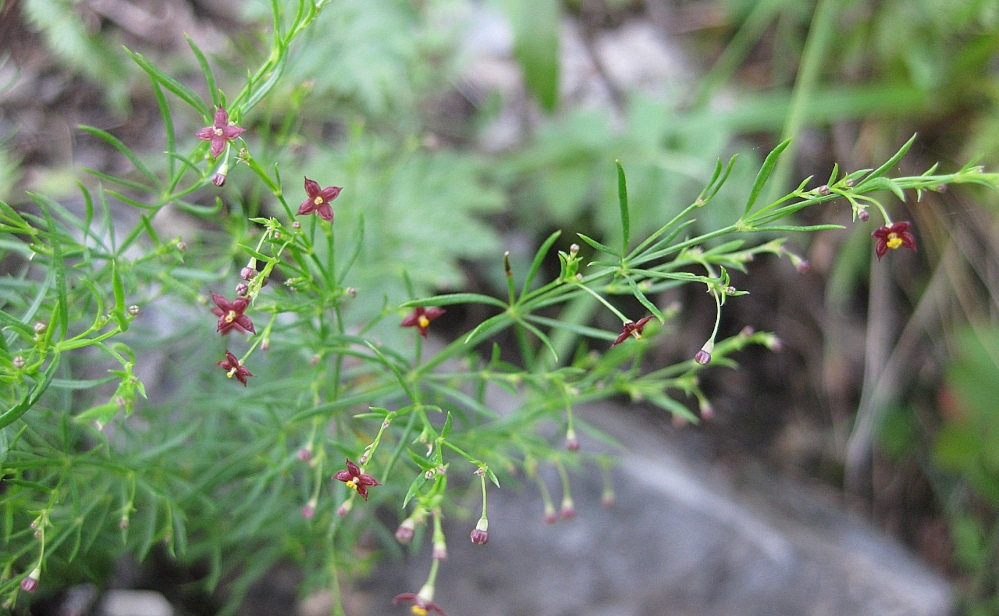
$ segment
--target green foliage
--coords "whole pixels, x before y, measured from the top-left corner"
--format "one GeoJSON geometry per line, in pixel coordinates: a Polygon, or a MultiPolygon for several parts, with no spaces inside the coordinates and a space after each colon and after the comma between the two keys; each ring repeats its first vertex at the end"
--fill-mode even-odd
{"type": "MultiPolygon", "coordinates": [[[[270,36],[246,39],[239,60],[209,57],[191,40],[189,65],[203,82],[195,85],[135,49],[126,53],[148,80],[164,129],[163,155],[136,151],[108,130],[81,126],[82,138],[102,141],[130,166],[125,174],[90,169],[77,198],[61,201],[36,193],[20,208],[0,201],[0,256],[9,275],[0,285],[0,482],[0,596],[12,606],[24,575],[38,567],[48,587],[102,573],[123,553],[143,558],[158,547],[182,562],[208,565],[201,588],[226,584],[232,614],[251,582],[280,560],[293,560],[307,570],[307,588],[338,588],[338,575],[363,575],[372,564],[357,546],[362,534],[391,538],[394,523],[372,513],[380,508],[425,527],[435,549],[447,543],[440,522],[481,490],[485,518],[488,492],[554,465],[570,503],[567,471],[610,462],[605,455],[565,449],[579,431],[600,437],[573,417],[574,405],[617,396],[644,401],[691,422],[709,405],[700,374],[716,366],[735,367],[739,351],[750,345],[776,346],[775,335],[746,329],[730,337],[718,334],[724,307],[747,293],[731,277],[763,254],[783,255],[786,234],[835,229],[832,225],[799,226],[787,219],[805,208],[834,206],[889,219],[881,198],[969,183],[997,187],[999,175],[969,165],[952,173],[891,177],[912,139],[879,167],[843,173],[836,166],[820,188],[808,179],[787,191],[773,175],[788,141],[764,155],[705,162],[704,150],[723,152],[741,120],[675,112],[646,98],[630,100],[624,130],[615,131],[603,113],[581,113],[547,121],[526,150],[495,161],[438,147],[425,139],[422,106],[448,78],[454,59],[440,56],[456,30],[435,28],[450,3],[272,2],[247,5],[247,19],[270,20],[270,36]],[[489,221],[509,200],[508,189],[528,204],[531,230],[572,224],[580,243],[558,251],[559,231],[548,234],[525,268],[502,259],[503,292],[463,292],[464,262],[492,257],[491,268],[499,270],[501,244],[489,221]],[[716,318],[700,352],[649,367],[644,360],[659,337],[671,332],[679,309],[660,305],[663,292],[687,285],[708,292],[716,318]],[[296,211],[306,195],[301,178],[343,187],[331,222],[296,211]],[[192,130],[212,123],[218,105],[245,131],[214,156],[192,130]],[[212,306],[211,293],[244,297],[254,333],[216,334],[238,310],[212,306]],[[378,479],[367,500],[333,477],[347,458],[378,479]],[[227,351],[253,374],[241,389],[227,351]],[[512,395],[513,408],[500,410],[496,390],[512,395]],[[424,344],[428,327],[443,346],[424,344]]],[[[511,3],[527,83],[546,109],[555,106],[558,3],[544,1],[542,17],[528,20],[529,4],[511,3]]],[[[756,122],[777,125],[759,106],[756,122]]],[[[432,588],[440,561],[434,559],[427,582],[432,588]]]]}

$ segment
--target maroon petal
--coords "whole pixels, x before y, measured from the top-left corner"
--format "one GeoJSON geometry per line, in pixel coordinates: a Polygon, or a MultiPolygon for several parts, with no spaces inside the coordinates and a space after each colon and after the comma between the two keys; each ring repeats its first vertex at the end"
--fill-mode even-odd
{"type": "Polygon", "coordinates": [[[250,318],[245,315],[240,315],[235,318],[233,322],[240,327],[249,332],[255,334],[255,329],[250,318]]]}
{"type": "Polygon", "coordinates": [[[316,208],[316,212],[320,217],[329,222],[333,222],[334,215],[332,209],[329,204],[324,202],[316,208]]]}
{"type": "Polygon", "coordinates": [[[319,192],[319,196],[323,197],[324,202],[327,202],[335,200],[341,192],[342,188],[337,186],[330,186],[323,189],[319,192]]]}
{"type": "Polygon", "coordinates": [[[350,481],[352,479],[352,475],[346,470],[340,470],[335,473],[333,477],[337,480],[344,482],[350,481]]]}
{"type": "Polygon", "coordinates": [[[211,140],[214,136],[214,126],[208,126],[198,130],[194,133],[196,137],[202,140],[211,140]]]}
{"type": "Polygon", "coordinates": [[[225,147],[226,143],[226,138],[219,136],[214,136],[211,140],[211,146],[210,150],[213,157],[217,157],[221,154],[225,147]]]}
{"type": "Polygon", "coordinates": [[[228,125],[222,128],[223,133],[222,138],[229,140],[234,139],[244,133],[246,129],[235,125],[228,125]]]}
{"type": "Polygon", "coordinates": [[[297,215],[301,215],[310,213],[314,211],[316,207],[312,199],[307,197],[301,204],[297,212],[297,215]]]}
{"type": "Polygon", "coordinates": [[[321,192],[321,188],[319,184],[313,180],[308,179],[310,178],[305,177],[304,187],[309,197],[310,201],[314,200],[321,192]]]}
{"type": "Polygon", "coordinates": [[[216,110],[214,117],[214,128],[221,128],[225,127],[228,123],[229,116],[227,111],[224,108],[220,107],[216,110]]]}
{"type": "Polygon", "coordinates": [[[212,293],[211,296],[213,301],[216,305],[220,309],[224,312],[228,311],[233,309],[233,304],[225,297],[215,293],[212,293]]]}

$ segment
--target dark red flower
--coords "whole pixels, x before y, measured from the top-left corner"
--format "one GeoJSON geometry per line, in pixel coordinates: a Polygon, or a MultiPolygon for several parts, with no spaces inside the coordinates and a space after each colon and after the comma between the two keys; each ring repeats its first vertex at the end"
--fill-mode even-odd
{"type": "Polygon", "coordinates": [[[427,338],[430,322],[446,312],[443,308],[433,306],[425,307],[414,307],[412,313],[403,320],[400,325],[402,327],[418,327],[420,335],[427,338]]]}
{"type": "Polygon", "coordinates": [[[410,610],[413,615],[420,616],[426,616],[431,610],[443,616],[447,616],[440,606],[421,597],[420,595],[412,593],[403,593],[396,596],[392,601],[393,605],[403,601],[412,603],[410,610]]]}
{"type": "Polygon", "coordinates": [[[322,189],[318,183],[305,177],[304,186],[308,196],[302,203],[297,211],[297,215],[312,213],[314,212],[326,221],[332,222],[334,215],[330,203],[337,198],[343,188],[336,186],[330,186],[322,189]]]}
{"type": "Polygon", "coordinates": [[[251,320],[244,313],[249,304],[249,300],[243,297],[238,297],[231,301],[223,296],[213,293],[212,298],[217,307],[212,309],[213,314],[219,317],[217,328],[218,333],[226,334],[233,329],[243,332],[256,333],[251,320]]]}
{"type": "MultiPolygon", "coordinates": [[[[195,136],[202,140],[211,141],[211,153],[214,158],[220,155],[225,147],[227,142],[241,135],[246,130],[229,122],[229,116],[225,108],[219,107],[215,113],[213,125],[202,128],[195,132],[195,136]]],[[[224,173],[222,179],[224,184],[224,173]]]]}
{"type": "Polygon", "coordinates": [[[914,235],[908,231],[912,224],[906,221],[902,221],[880,227],[872,233],[872,237],[876,239],[875,252],[879,260],[887,253],[889,249],[893,250],[903,246],[916,252],[916,243],[914,235]]]}
{"type": "Polygon", "coordinates": [[[625,323],[620,334],[612,344],[612,347],[621,343],[630,336],[633,336],[637,339],[641,338],[642,332],[647,323],[652,319],[652,316],[647,316],[636,322],[630,322],[625,323]]]}
{"type": "Polygon", "coordinates": [[[227,377],[230,378],[234,377],[238,380],[245,386],[247,385],[247,376],[254,376],[245,366],[241,364],[236,356],[227,350],[225,354],[226,358],[225,360],[217,362],[217,365],[227,370],[227,377]]]}
{"type": "Polygon", "coordinates": [[[361,473],[360,468],[347,458],[346,461],[346,470],[340,470],[333,476],[335,479],[345,483],[348,487],[354,490],[366,501],[368,497],[368,487],[382,485],[375,479],[369,475],[361,473]]]}

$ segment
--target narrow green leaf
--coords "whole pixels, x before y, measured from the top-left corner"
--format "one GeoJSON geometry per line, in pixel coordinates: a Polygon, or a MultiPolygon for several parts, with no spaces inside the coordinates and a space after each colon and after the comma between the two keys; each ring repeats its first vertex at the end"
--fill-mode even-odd
{"type": "Polygon", "coordinates": [[[106,142],[117,150],[132,162],[136,169],[149,179],[152,184],[158,188],[162,188],[159,178],[121,141],[106,131],[98,128],[86,125],[79,125],[78,128],[106,142]]]}
{"type": "Polygon", "coordinates": [[[222,104],[219,98],[218,90],[214,76],[205,56],[200,49],[186,33],[184,37],[195,56],[202,71],[208,91],[216,108],[222,104]]]}
{"type": "Polygon", "coordinates": [[[646,296],[631,277],[627,277],[626,279],[631,289],[633,294],[644,307],[653,315],[658,319],[660,323],[664,323],[666,319],[662,313],[646,296]]]}
{"type": "Polygon", "coordinates": [[[449,435],[453,427],[453,417],[451,413],[447,411],[445,422],[441,430],[440,434],[440,438],[446,439],[449,435]]]}
{"type": "Polygon", "coordinates": [[[527,294],[534,279],[539,271],[544,259],[554,243],[561,236],[561,230],[551,233],[541,245],[535,255],[523,285],[520,296],[522,297],[527,294]]]}
{"type": "Polygon", "coordinates": [[[406,308],[420,306],[443,306],[457,304],[476,303],[492,305],[504,309],[509,305],[494,297],[476,293],[454,293],[434,296],[418,300],[414,300],[403,303],[402,307],[406,308]]]}
{"type": "Polygon", "coordinates": [[[590,246],[595,249],[602,252],[616,256],[620,256],[613,249],[606,245],[581,233],[577,233],[577,236],[590,246]]]}
{"type": "Polygon", "coordinates": [[[618,194],[622,233],[622,241],[621,256],[626,255],[630,241],[630,216],[625,172],[619,160],[614,162],[617,170],[618,188],[618,194]]]}
{"type": "Polygon", "coordinates": [[[775,147],[767,156],[757,176],[741,216],[745,217],[751,210],[776,166],[781,153],[790,145],[792,139],[786,139],[775,147]]]}
{"type": "Polygon", "coordinates": [[[119,269],[117,259],[111,260],[112,285],[114,300],[114,306],[112,312],[113,317],[122,331],[128,330],[128,320],[126,315],[124,286],[119,269]]]}
{"type": "Polygon", "coordinates": [[[191,106],[201,115],[210,120],[213,116],[213,110],[192,90],[148,61],[142,54],[126,49],[126,51],[132,58],[150,77],[153,81],[161,83],[164,87],[172,92],[191,106]]]}
{"type": "Polygon", "coordinates": [[[548,337],[541,330],[525,320],[516,320],[517,324],[522,326],[536,336],[548,349],[556,362],[558,361],[558,354],[554,346],[548,337]]]}
{"type": "MultiPolygon", "coordinates": [[[[152,82],[153,90],[164,124],[166,143],[166,152],[171,153],[176,152],[176,139],[173,121],[168,102],[160,86],[155,81],[152,82]]],[[[172,181],[176,181],[175,176],[175,159],[172,157],[168,157],[168,174],[172,181]]]]}
{"type": "Polygon", "coordinates": [[[883,164],[857,183],[854,190],[858,190],[866,184],[890,171],[906,154],[918,136],[914,133],[900,148],[896,153],[883,164]]]}

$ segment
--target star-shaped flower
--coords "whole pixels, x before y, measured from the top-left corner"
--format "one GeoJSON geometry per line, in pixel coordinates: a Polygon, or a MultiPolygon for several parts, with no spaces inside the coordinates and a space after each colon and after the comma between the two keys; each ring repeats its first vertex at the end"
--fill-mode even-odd
{"type": "Polygon", "coordinates": [[[421,336],[427,338],[430,322],[442,315],[446,311],[442,308],[433,306],[427,307],[420,306],[414,308],[412,313],[403,320],[400,325],[402,327],[417,327],[421,336]]]}
{"type": "Polygon", "coordinates": [[[370,475],[361,473],[360,468],[347,458],[346,461],[346,470],[340,470],[332,477],[335,479],[345,483],[348,487],[354,490],[366,501],[368,497],[368,487],[381,485],[377,480],[370,475]]]}
{"type": "Polygon", "coordinates": [[[217,362],[217,365],[227,370],[227,378],[235,378],[245,386],[247,385],[247,376],[255,376],[245,366],[241,364],[236,356],[227,350],[225,354],[226,358],[225,360],[217,362]]]}
{"type": "Polygon", "coordinates": [[[195,136],[202,140],[211,141],[211,153],[213,157],[217,157],[221,154],[225,147],[227,142],[233,140],[247,130],[229,122],[229,116],[227,111],[223,107],[219,107],[215,113],[213,125],[202,128],[195,132],[195,136]]]}
{"type": "Polygon", "coordinates": [[[909,230],[912,224],[906,221],[902,221],[880,227],[872,233],[872,237],[877,240],[875,247],[876,256],[879,260],[887,253],[889,249],[893,250],[903,246],[914,251],[917,251],[915,237],[909,230]]]}
{"type": "Polygon", "coordinates": [[[297,215],[307,214],[314,212],[328,222],[332,222],[334,215],[330,203],[337,198],[343,188],[336,186],[330,186],[322,189],[318,183],[305,177],[304,187],[308,196],[302,203],[297,211],[297,215]]]}
{"type": "Polygon", "coordinates": [[[652,319],[652,316],[646,316],[638,321],[637,323],[630,321],[624,324],[621,333],[612,344],[611,347],[618,345],[628,338],[632,336],[637,339],[641,338],[642,332],[647,323],[652,319]]]}
{"type": "Polygon", "coordinates": [[[401,601],[413,603],[410,609],[411,614],[418,616],[426,616],[431,610],[443,616],[447,616],[441,607],[429,600],[425,599],[418,594],[410,593],[403,593],[396,596],[392,602],[394,606],[401,601]]]}
{"type": "Polygon", "coordinates": [[[226,334],[233,329],[243,332],[256,333],[251,320],[244,313],[249,304],[249,300],[243,297],[238,297],[231,301],[221,295],[213,293],[212,298],[217,307],[212,309],[213,314],[219,317],[217,331],[222,334],[226,334]]]}

